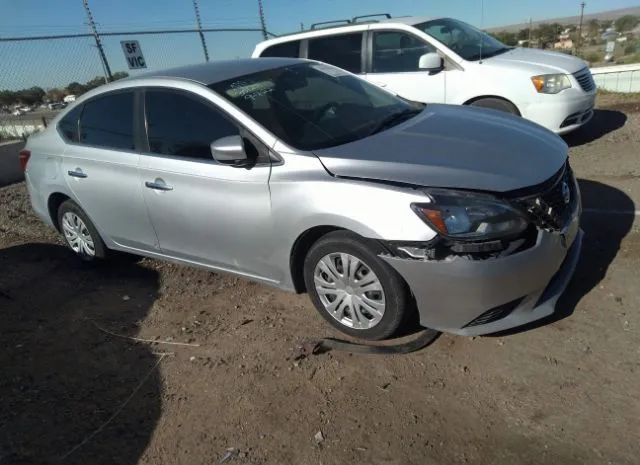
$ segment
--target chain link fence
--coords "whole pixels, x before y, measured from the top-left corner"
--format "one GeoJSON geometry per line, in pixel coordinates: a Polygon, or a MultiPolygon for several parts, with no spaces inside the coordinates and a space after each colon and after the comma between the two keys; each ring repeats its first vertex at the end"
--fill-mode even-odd
{"type": "Polygon", "coordinates": [[[43,128],[51,118],[73,98],[108,81],[148,71],[204,62],[207,51],[211,61],[249,57],[255,45],[263,39],[263,30],[258,28],[204,28],[195,29],[119,32],[104,32],[99,36],[106,63],[102,59],[94,36],[90,34],[78,34],[31,37],[0,38],[0,61],[2,68],[0,75],[0,140],[22,138],[43,128]],[[147,68],[130,70],[122,48],[121,41],[138,41],[147,68]]]}

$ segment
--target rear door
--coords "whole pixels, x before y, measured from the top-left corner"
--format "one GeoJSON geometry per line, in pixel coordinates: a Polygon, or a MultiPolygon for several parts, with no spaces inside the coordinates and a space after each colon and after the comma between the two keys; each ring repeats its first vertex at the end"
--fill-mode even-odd
{"type": "Polygon", "coordinates": [[[269,255],[264,248],[272,226],[269,188],[268,183],[271,167],[267,149],[210,102],[190,92],[161,88],[146,89],[144,98],[149,151],[142,156],[140,167],[145,199],[163,253],[171,257],[263,278],[271,275],[272,266],[263,258],[269,255]],[[220,138],[234,135],[245,136],[245,149],[252,147],[259,151],[258,164],[248,169],[217,163],[211,155],[210,144],[220,138]]]}
{"type": "Polygon", "coordinates": [[[60,134],[68,143],[62,159],[62,171],[71,190],[82,208],[106,239],[110,239],[124,247],[145,251],[157,251],[157,240],[143,198],[139,181],[138,166],[140,156],[137,150],[134,135],[134,110],[136,95],[131,89],[103,94],[87,101],[58,127],[60,134]]]}
{"type": "Polygon", "coordinates": [[[359,31],[321,36],[308,39],[306,46],[306,58],[323,62],[339,67],[355,74],[362,74],[364,71],[364,38],[366,27],[359,31]]]}

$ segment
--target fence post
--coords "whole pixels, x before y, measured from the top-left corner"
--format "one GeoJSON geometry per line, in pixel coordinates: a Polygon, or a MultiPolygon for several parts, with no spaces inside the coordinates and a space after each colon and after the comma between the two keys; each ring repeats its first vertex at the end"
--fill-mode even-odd
{"type": "Polygon", "coordinates": [[[266,22],[264,12],[262,0],[258,0],[259,14],[262,32],[262,33],[264,40],[267,40],[268,38],[266,26],[266,22]]]}
{"type": "Polygon", "coordinates": [[[82,0],[84,8],[85,8],[88,20],[88,24],[94,37],[96,44],[96,46],[99,52],[100,58],[109,81],[113,80],[110,68],[103,49],[98,32],[93,19],[91,11],[88,4],[88,0],[82,0]]]}
{"type": "Polygon", "coordinates": [[[201,41],[203,48],[205,59],[208,63],[209,59],[208,51],[204,35],[202,31],[201,23],[198,5],[197,0],[193,0],[193,4],[195,12],[196,20],[197,30],[200,36],[201,41]]]}

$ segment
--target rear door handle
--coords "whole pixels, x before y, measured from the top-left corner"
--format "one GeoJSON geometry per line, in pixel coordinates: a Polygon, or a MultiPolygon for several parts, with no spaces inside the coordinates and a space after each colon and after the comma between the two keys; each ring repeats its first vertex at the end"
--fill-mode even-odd
{"type": "Polygon", "coordinates": [[[145,186],[148,188],[156,190],[165,191],[169,191],[173,190],[173,187],[168,185],[163,182],[158,182],[158,180],[151,182],[149,181],[145,182],[145,186]]]}
{"type": "Polygon", "coordinates": [[[387,84],[382,82],[376,81],[371,81],[371,83],[379,87],[386,87],[387,85],[387,84]]]}
{"type": "Polygon", "coordinates": [[[86,178],[89,176],[83,172],[80,168],[76,168],[75,170],[70,170],[68,171],[68,175],[73,177],[80,178],[86,178]]]}

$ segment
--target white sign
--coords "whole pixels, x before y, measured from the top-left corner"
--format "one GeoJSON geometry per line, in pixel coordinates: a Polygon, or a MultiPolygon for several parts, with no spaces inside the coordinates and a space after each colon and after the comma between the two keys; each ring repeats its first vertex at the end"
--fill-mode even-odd
{"type": "Polygon", "coordinates": [[[121,44],[129,69],[139,69],[146,68],[146,63],[139,44],[138,40],[133,40],[131,41],[121,41],[121,44]]]}
{"type": "Polygon", "coordinates": [[[614,41],[609,41],[606,43],[606,47],[605,52],[608,53],[613,53],[615,49],[615,45],[616,45],[614,41]]]}

